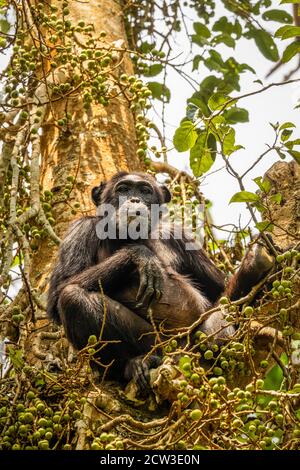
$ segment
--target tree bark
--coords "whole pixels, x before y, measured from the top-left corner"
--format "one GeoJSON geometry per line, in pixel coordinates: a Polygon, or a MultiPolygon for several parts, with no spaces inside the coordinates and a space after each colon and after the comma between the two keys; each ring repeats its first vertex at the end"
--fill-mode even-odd
{"type": "Polygon", "coordinates": [[[267,198],[268,212],[271,216],[270,220],[275,224],[272,235],[276,244],[283,250],[290,249],[288,248],[294,246],[299,243],[300,223],[300,167],[294,160],[287,163],[281,161],[277,162],[266,172],[265,177],[271,181],[271,189],[267,198]],[[273,195],[281,193],[281,200],[279,204],[271,200],[273,195]]]}
{"type": "MultiPolygon", "coordinates": [[[[274,229],[272,235],[275,244],[283,251],[294,248],[299,251],[300,243],[300,166],[295,160],[288,162],[277,162],[266,172],[265,177],[271,181],[271,189],[266,198],[266,202],[270,221],[274,224],[274,229]],[[281,199],[280,203],[275,202],[273,198],[274,194],[281,194],[281,199]]],[[[299,276],[296,275],[293,289],[295,302],[290,308],[291,322],[294,328],[298,331],[300,330],[300,287],[299,276]]]]}

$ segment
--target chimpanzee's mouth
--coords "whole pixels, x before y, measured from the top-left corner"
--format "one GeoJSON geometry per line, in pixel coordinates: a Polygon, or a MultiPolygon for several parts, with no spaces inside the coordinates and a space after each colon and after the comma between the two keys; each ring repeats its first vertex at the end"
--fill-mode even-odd
{"type": "Polygon", "coordinates": [[[148,220],[148,217],[140,211],[135,211],[137,212],[128,212],[127,216],[127,220],[128,222],[135,221],[137,219],[138,219],[142,222],[148,220]]]}

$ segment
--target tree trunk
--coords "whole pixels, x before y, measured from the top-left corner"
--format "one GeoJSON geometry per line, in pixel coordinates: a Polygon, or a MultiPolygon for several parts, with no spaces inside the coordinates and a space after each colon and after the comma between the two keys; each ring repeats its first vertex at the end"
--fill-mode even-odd
{"type": "Polygon", "coordinates": [[[282,162],[277,162],[267,171],[265,175],[271,182],[271,189],[268,195],[268,209],[271,216],[270,220],[275,224],[272,234],[276,243],[281,249],[286,250],[295,245],[298,238],[299,241],[300,225],[300,167],[293,159],[290,163],[282,162]],[[279,204],[272,200],[272,195],[281,194],[281,200],[279,204]]]}
{"type": "Polygon", "coordinates": [[[69,2],[68,13],[62,13],[62,2],[51,1],[51,6],[58,8],[57,18],[76,26],[80,23],[86,26],[71,32],[72,40],[67,39],[66,32],[53,42],[51,27],[43,31],[36,16],[45,14],[45,10],[24,7],[23,16],[31,27],[32,35],[27,35],[22,46],[30,50],[35,47],[40,51],[43,44],[50,44],[51,57],[40,53],[31,80],[33,91],[29,90],[26,97],[28,104],[27,120],[24,126],[20,125],[15,142],[6,144],[0,164],[0,175],[5,176],[7,155],[13,170],[11,196],[14,202],[10,205],[7,238],[9,242],[7,250],[6,273],[8,273],[14,258],[14,242],[20,246],[24,260],[23,271],[23,288],[7,310],[5,304],[1,309],[8,321],[4,336],[14,338],[19,335],[13,331],[10,335],[12,309],[15,304],[24,314],[28,328],[22,331],[22,344],[30,362],[36,356],[43,361],[49,343],[39,352],[41,336],[36,342],[35,337],[40,328],[47,328],[49,323],[45,316],[46,294],[49,276],[57,251],[57,246],[72,220],[93,213],[91,198],[91,189],[117,172],[143,170],[143,164],[137,155],[137,141],[134,116],[131,107],[131,93],[125,93],[126,86],[120,85],[121,75],[132,76],[133,68],[127,49],[127,42],[122,4],[113,0],[93,0],[86,2],[69,2]],[[20,178],[19,153],[30,166],[30,191],[25,203],[19,201],[22,182],[20,178]],[[84,95],[86,91],[82,79],[88,81],[88,91],[96,78],[103,79],[107,98],[104,103],[94,97],[87,103],[84,95]],[[80,54],[88,53],[90,40],[94,40],[92,54],[96,51],[111,59],[108,64],[102,65],[103,56],[99,56],[99,68],[89,71],[89,60],[80,60],[80,54]],[[56,60],[61,46],[65,47],[71,43],[72,58],[68,57],[64,62],[56,60]],[[69,94],[65,89],[61,94],[60,87],[71,83],[69,94]],[[16,214],[18,205],[24,208],[21,215],[16,214]],[[35,41],[40,34],[44,35],[42,40],[35,41]],[[79,84],[76,89],[76,75],[79,84]],[[23,227],[29,225],[27,232],[23,227]]]}
{"type": "MultiPolygon", "coordinates": [[[[293,160],[289,162],[277,162],[266,172],[265,177],[271,181],[271,189],[266,199],[266,203],[268,207],[269,220],[274,224],[274,229],[272,235],[275,244],[283,251],[295,248],[299,250],[300,218],[300,169],[299,164],[293,160]],[[280,203],[274,201],[274,194],[280,194],[281,198],[280,203]]],[[[295,302],[290,308],[291,322],[294,328],[299,332],[300,330],[300,287],[299,276],[296,275],[294,285],[294,297],[295,302]]]]}
{"type": "MultiPolygon", "coordinates": [[[[134,121],[128,102],[122,95],[110,101],[108,107],[92,104],[86,113],[83,107],[83,100],[81,94],[58,101],[53,102],[46,107],[41,140],[41,163],[40,182],[44,190],[54,190],[53,207],[53,213],[55,220],[54,230],[61,238],[69,224],[73,219],[93,212],[90,194],[91,188],[120,170],[134,171],[143,168],[136,154],[136,141],[134,121]],[[70,119],[67,129],[61,129],[55,122],[64,117],[66,110],[70,115],[70,119]],[[69,197],[63,196],[68,175],[75,177],[69,197]],[[80,209],[77,215],[72,214],[72,209],[74,202],[80,202],[80,209]]],[[[103,41],[103,47],[107,47],[116,40],[119,47],[127,44],[121,3],[110,0],[101,1],[97,0],[92,0],[88,2],[69,2],[70,18],[75,24],[79,21],[83,21],[87,24],[93,23],[94,29],[93,36],[98,36],[101,31],[105,31],[107,35],[103,41]]],[[[45,284],[45,277],[49,273],[56,250],[53,243],[45,241],[41,245],[32,262],[31,278],[33,286],[37,287],[45,284]]],[[[129,58],[126,53],[122,64],[116,73],[120,75],[125,72],[130,75],[134,72],[129,58]]],[[[75,33],[81,42],[80,33],[75,33]]],[[[60,2],[51,2],[55,4],[60,2]]]]}

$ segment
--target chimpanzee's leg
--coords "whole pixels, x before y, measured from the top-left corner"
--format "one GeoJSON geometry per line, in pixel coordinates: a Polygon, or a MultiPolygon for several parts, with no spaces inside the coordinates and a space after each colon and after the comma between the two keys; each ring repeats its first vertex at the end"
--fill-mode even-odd
{"type": "MultiPolygon", "coordinates": [[[[112,360],[114,362],[109,373],[119,379],[131,379],[134,374],[138,374],[136,364],[141,362],[140,357],[150,351],[155,342],[152,325],[124,306],[106,296],[103,298],[99,293],[87,291],[76,284],[68,284],[61,292],[58,305],[59,311],[66,335],[75,348],[81,349],[87,345],[89,336],[94,335],[98,338],[100,333],[103,321],[105,321],[102,339],[104,341],[119,341],[107,345],[101,350],[99,360],[104,364],[109,364],[112,360]]],[[[139,367],[144,367],[140,364],[139,367]]]]}
{"type": "Polygon", "coordinates": [[[264,245],[257,241],[246,253],[239,268],[230,280],[225,292],[230,299],[234,301],[248,294],[251,290],[268,272],[273,266],[275,260],[264,245]]]}

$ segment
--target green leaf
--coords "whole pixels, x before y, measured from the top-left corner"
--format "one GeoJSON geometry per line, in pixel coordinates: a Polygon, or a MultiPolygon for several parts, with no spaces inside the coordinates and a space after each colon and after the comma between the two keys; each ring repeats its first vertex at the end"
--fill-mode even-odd
{"type": "Polygon", "coordinates": [[[202,56],[198,55],[196,55],[193,59],[193,64],[192,71],[198,70],[200,62],[204,60],[203,59],[202,56]]]}
{"type": "Polygon", "coordinates": [[[261,176],[254,178],[253,180],[257,185],[260,189],[262,191],[267,194],[270,191],[271,187],[271,183],[269,179],[267,178],[266,178],[263,180],[261,176]]]}
{"type": "Polygon", "coordinates": [[[212,29],[215,31],[227,32],[227,30],[229,23],[227,19],[228,18],[224,16],[222,17],[216,21],[212,29]]]}
{"type": "Polygon", "coordinates": [[[289,150],[288,152],[294,159],[299,165],[300,163],[300,152],[298,151],[293,150],[289,150]]]}
{"type": "Polygon", "coordinates": [[[215,70],[219,72],[224,72],[224,64],[221,64],[215,60],[211,57],[210,57],[204,60],[204,62],[205,66],[210,70],[215,70]]]}
{"type": "Polygon", "coordinates": [[[215,44],[223,43],[229,47],[234,48],[236,43],[235,44],[235,40],[228,34],[224,33],[214,37],[214,40],[215,44]]]}
{"type": "Polygon", "coordinates": [[[236,18],[235,23],[233,23],[229,22],[227,18],[227,17],[224,16],[217,20],[213,26],[213,31],[218,31],[229,34],[230,35],[234,34],[238,40],[241,36],[242,32],[242,28],[238,20],[236,18]]]}
{"type": "Polygon", "coordinates": [[[299,0],[281,0],[281,2],[279,3],[284,4],[295,4],[299,3],[299,0]]]}
{"type": "Polygon", "coordinates": [[[211,58],[220,65],[223,66],[224,64],[224,62],[220,53],[217,51],[213,49],[212,48],[209,52],[211,58]]]}
{"type": "Polygon", "coordinates": [[[169,102],[171,97],[169,87],[168,89],[165,85],[158,82],[148,82],[147,85],[150,90],[152,93],[153,98],[163,101],[164,96],[165,97],[167,102],[169,102]]]}
{"type": "Polygon", "coordinates": [[[232,128],[231,128],[228,133],[224,136],[223,143],[222,147],[224,155],[229,155],[234,152],[235,138],[235,130],[232,128]]]}
{"type": "Polygon", "coordinates": [[[205,173],[210,169],[214,162],[216,157],[216,142],[215,137],[210,133],[207,139],[207,132],[202,132],[204,133],[200,134],[195,144],[190,152],[190,165],[192,170],[195,177],[198,177],[205,173]]]}
{"type": "Polygon", "coordinates": [[[292,150],[295,145],[299,146],[300,144],[300,139],[298,138],[299,139],[290,140],[287,142],[285,142],[285,145],[287,149],[292,150]]]}
{"type": "Polygon", "coordinates": [[[11,264],[10,268],[12,268],[16,266],[19,266],[20,264],[20,259],[19,255],[16,255],[14,259],[12,264],[11,264]]]}
{"type": "Polygon", "coordinates": [[[9,358],[14,368],[19,370],[20,369],[24,366],[23,352],[22,349],[19,349],[9,348],[8,351],[9,358]]]}
{"type": "Polygon", "coordinates": [[[258,202],[253,203],[253,204],[258,211],[263,214],[266,210],[265,206],[258,201],[258,202]]]}
{"type": "Polygon", "coordinates": [[[176,130],[173,138],[173,142],[175,147],[178,152],[183,152],[188,150],[193,147],[197,139],[198,135],[194,127],[194,126],[193,122],[186,120],[181,123],[180,127],[176,130]]]}
{"type": "Polygon", "coordinates": [[[293,132],[293,130],[289,129],[284,129],[281,134],[281,141],[284,142],[288,140],[290,136],[293,132]]]}
{"type": "Polygon", "coordinates": [[[258,202],[259,200],[259,196],[256,194],[251,192],[245,191],[240,191],[242,192],[237,192],[237,193],[233,195],[229,203],[238,202],[258,202]]]}
{"type": "Polygon", "coordinates": [[[256,73],[255,69],[250,66],[249,64],[243,63],[238,65],[238,68],[240,72],[243,72],[247,70],[253,73],[253,74],[257,74],[256,73]]]}
{"type": "Polygon", "coordinates": [[[163,69],[163,68],[162,64],[154,64],[150,66],[147,72],[146,72],[143,74],[147,77],[152,77],[158,75],[163,69]]]}
{"type": "MultiPolygon", "coordinates": [[[[220,114],[215,116],[211,119],[211,124],[213,124],[213,127],[216,127],[218,131],[225,135],[227,131],[228,133],[229,128],[225,126],[222,125],[225,124],[225,118],[221,115],[220,114]]],[[[210,130],[213,131],[213,129],[210,130]]]]}
{"type": "Polygon", "coordinates": [[[298,26],[283,26],[276,31],[275,36],[275,37],[279,37],[283,40],[298,36],[300,35],[300,27],[298,26]]]}
{"type": "Polygon", "coordinates": [[[234,152],[244,147],[240,145],[235,145],[235,131],[233,128],[229,128],[229,130],[225,135],[222,142],[222,150],[224,155],[227,156],[231,155],[234,152]]]}
{"type": "Polygon", "coordinates": [[[221,79],[216,77],[215,75],[209,75],[201,82],[200,87],[201,91],[210,95],[213,93],[214,89],[218,86],[221,81],[221,79]]]}
{"type": "Polygon", "coordinates": [[[282,197],[281,193],[277,193],[273,195],[270,198],[271,202],[275,202],[276,204],[280,204],[282,199],[282,197]]]}
{"type": "Polygon", "coordinates": [[[194,35],[191,35],[192,42],[196,44],[201,47],[205,46],[208,42],[206,38],[203,37],[196,34],[192,34],[194,35]]]}
{"type": "Polygon", "coordinates": [[[187,100],[188,104],[190,103],[195,105],[201,112],[200,114],[202,114],[207,117],[209,117],[211,113],[206,104],[203,100],[195,96],[198,93],[195,93],[192,97],[187,100]]]}
{"type": "Polygon", "coordinates": [[[274,228],[274,225],[269,221],[264,221],[260,222],[257,222],[255,225],[257,229],[261,232],[263,232],[267,230],[268,232],[272,232],[274,228]]]}
{"type": "Polygon", "coordinates": [[[220,92],[214,94],[209,98],[208,103],[209,108],[213,111],[220,109],[224,106],[224,104],[230,100],[230,97],[227,96],[220,92]]]}
{"type": "Polygon", "coordinates": [[[249,113],[247,109],[236,107],[234,107],[224,112],[224,116],[227,122],[227,123],[231,124],[247,122],[249,121],[249,113]]]}
{"type": "Polygon", "coordinates": [[[268,194],[271,188],[271,182],[268,178],[264,178],[266,179],[263,179],[262,184],[264,192],[268,194]]]}
{"type": "Polygon", "coordinates": [[[279,59],[279,55],[277,47],[272,37],[267,31],[261,30],[256,29],[254,35],[253,33],[253,37],[258,48],[265,58],[274,62],[278,61],[279,59]]]}
{"type": "Polygon", "coordinates": [[[5,34],[7,34],[10,29],[11,25],[10,24],[6,19],[1,19],[0,22],[0,31],[5,34]]]}
{"type": "Polygon", "coordinates": [[[267,374],[265,380],[264,385],[264,389],[267,390],[279,390],[281,386],[283,379],[283,372],[280,366],[276,364],[267,374]]]}
{"type": "Polygon", "coordinates": [[[286,156],[280,149],[276,147],[275,150],[280,158],[283,160],[287,157],[286,156]]]}
{"type": "Polygon", "coordinates": [[[294,123],[290,122],[287,122],[283,123],[281,126],[280,124],[279,130],[281,130],[289,128],[294,128],[296,127],[294,123]]]}
{"type": "Polygon", "coordinates": [[[239,21],[239,19],[236,19],[235,22],[233,30],[233,32],[236,36],[236,39],[239,39],[242,35],[242,31],[243,33],[242,27],[239,21]]]}
{"type": "Polygon", "coordinates": [[[224,72],[228,67],[226,66],[220,53],[213,49],[212,48],[209,52],[210,57],[205,60],[205,64],[208,69],[211,70],[215,70],[224,73],[224,72]]]}
{"type": "Polygon", "coordinates": [[[192,24],[197,36],[201,37],[208,38],[211,36],[211,32],[210,31],[207,27],[207,26],[201,23],[197,22],[196,22],[192,24]]]}
{"type": "Polygon", "coordinates": [[[295,41],[289,45],[285,50],[283,53],[282,60],[283,64],[284,63],[288,62],[292,58],[298,53],[300,52],[300,41],[295,41]]]}
{"type": "Polygon", "coordinates": [[[142,43],[139,49],[140,49],[140,52],[144,53],[148,53],[155,48],[154,44],[149,43],[146,41],[142,43]]]}
{"type": "Polygon", "coordinates": [[[273,10],[268,10],[263,13],[262,18],[266,21],[275,21],[281,23],[291,23],[293,22],[293,18],[290,14],[283,10],[275,9],[271,9],[273,10]]]}

